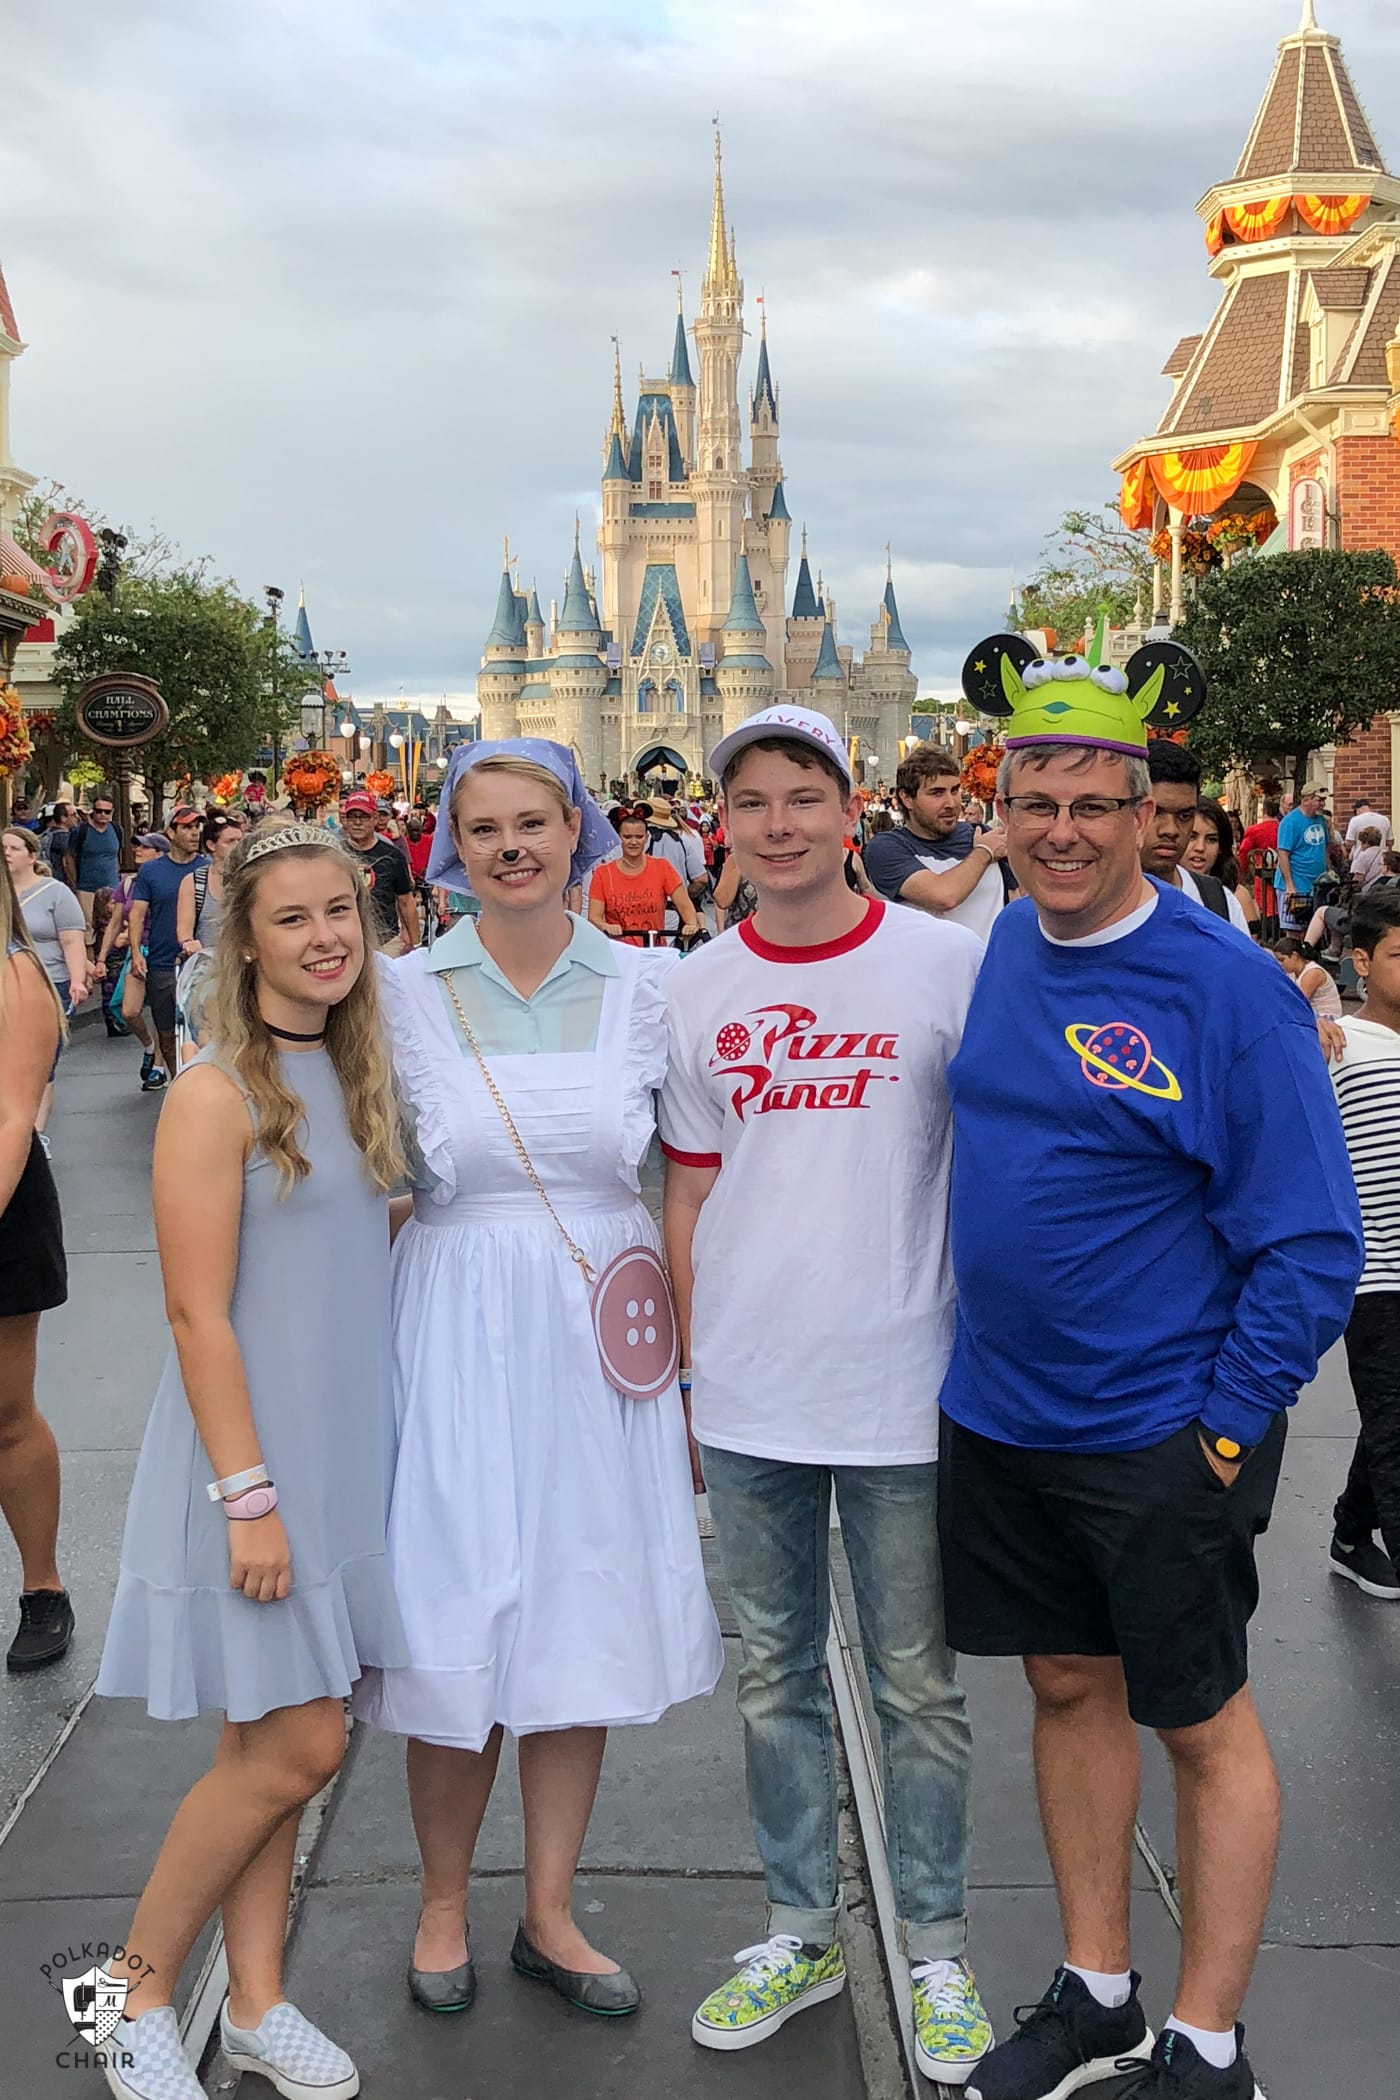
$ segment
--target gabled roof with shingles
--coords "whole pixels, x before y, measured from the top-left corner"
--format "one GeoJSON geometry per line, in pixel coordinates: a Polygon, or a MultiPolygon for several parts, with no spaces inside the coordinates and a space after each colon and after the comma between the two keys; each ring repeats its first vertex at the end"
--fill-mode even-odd
{"type": "Polygon", "coordinates": [[[1335,38],[1311,26],[1281,40],[1274,69],[1232,179],[1266,181],[1295,173],[1342,176],[1384,171],[1384,163],[1335,38]]]}
{"type": "Polygon", "coordinates": [[[1201,332],[1180,339],[1162,368],[1163,375],[1176,379],[1184,375],[1203,339],[1201,332]]]}
{"type": "Polygon", "coordinates": [[[1368,269],[1355,267],[1335,267],[1330,269],[1314,270],[1307,273],[1315,297],[1322,308],[1358,311],[1365,305],[1370,287],[1371,273],[1368,269]]]}
{"type": "Polygon", "coordinates": [[[1287,330],[1290,277],[1285,270],[1262,275],[1240,276],[1230,286],[1191,371],[1179,387],[1159,426],[1159,435],[1196,433],[1246,427],[1263,420],[1280,406],[1281,376],[1287,330]]]}
{"type": "Polygon", "coordinates": [[[1368,387],[1387,386],[1386,346],[1400,331],[1400,255],[1393,249],[1371,274],[1372,281],[1366,304],[1332,375],[1332,383],[1368,387]]]}

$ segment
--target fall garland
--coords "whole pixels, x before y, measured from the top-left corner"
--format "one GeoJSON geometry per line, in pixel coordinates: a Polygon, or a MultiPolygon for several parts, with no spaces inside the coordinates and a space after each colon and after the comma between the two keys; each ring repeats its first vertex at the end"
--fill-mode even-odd
{"type": "Polygon", "coordinates": [[[302,814],[310,814],[328,805],[339,791],[341,775],[338,762],[330,752],[311,750],[291,758],[283,768],[281,786],[302,814]]]}
{"type": "Polygon", "coordinates": [[[13,686],[0,686],[0,778],[9,778],[28,764],[33,755],[33,744],[24,718],[20,696],[13,686]]]}
{"type": "Polygon", "coordinates": [[[1006,748],[1000,744],[982,744],[969,752],[963,762],[961,770],[961,783],[963,790],[986,803],[996,794],[997,773],[1006,748]]]}

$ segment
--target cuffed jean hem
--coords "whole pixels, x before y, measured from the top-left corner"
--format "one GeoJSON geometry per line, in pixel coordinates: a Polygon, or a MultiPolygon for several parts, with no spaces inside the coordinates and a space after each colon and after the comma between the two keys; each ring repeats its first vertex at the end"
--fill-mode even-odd
{"type": "Polygon", "coordinates": [[[767,1926],[769,1937],[785,1933],[799,1940],[805,1945],[827,1948],[836,1941],[843,1904],[839,1900],[837,1905],[824,1909],[801,1909],[793,1906],[769,1904],[767,1908],[767,1926]]]}
{"type": "Polygon", "coordinates": [[[899,1920],[899,1930],[907,1958],[911,1963],[956,1959],[966,1951],[968,1940],[968,1921],[965,1913],[957,1917],[928,1923],[899,1920]]]}

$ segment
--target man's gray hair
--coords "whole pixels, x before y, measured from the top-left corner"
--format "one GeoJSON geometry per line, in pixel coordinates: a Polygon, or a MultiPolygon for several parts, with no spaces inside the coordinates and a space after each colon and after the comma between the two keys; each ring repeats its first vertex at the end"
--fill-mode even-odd
{"type": "Polygon", "coordinates": [[[1071,750],[1078,750],[1080,763],[1086,765],[1097,758],[1105,756],[1117,759],[1125,769],[1129,793],[1135,798],[1144,799],[1151,795],[1151,782],[1146,758],[1123,752],[1106,752],[1095,746],[1071,746],[1057,741],[1022,746],[1006,753],[998,766],[997,791],[1003,798],[1009,793],[1014,772],[1024,764],[1040,769],[1054,759],[1063,757],[1071,750]]]}

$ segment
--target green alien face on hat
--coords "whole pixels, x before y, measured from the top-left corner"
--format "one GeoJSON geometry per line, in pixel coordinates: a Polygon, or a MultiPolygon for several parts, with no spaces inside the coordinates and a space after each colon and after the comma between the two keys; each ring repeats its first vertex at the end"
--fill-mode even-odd
{"type": "Polygon", "coordinates": [[[1134,653],[1123,670],[1098,664],[1102,631],[1088,657],[1074,656],[1052,662],[1044,661],[1024,637],[1005,633],[990,637],[971,652],[963,668],[963,690],[971,706],[982,714],[1009,719],[1006,748],[1057,742],[1145,756],[1149,729],[1169,734],[1181,728],[1197,713],[1205,697],[1205,679],[1196,661],[1184,648],[1170,642],[1149,643],[1134,653]]]}

